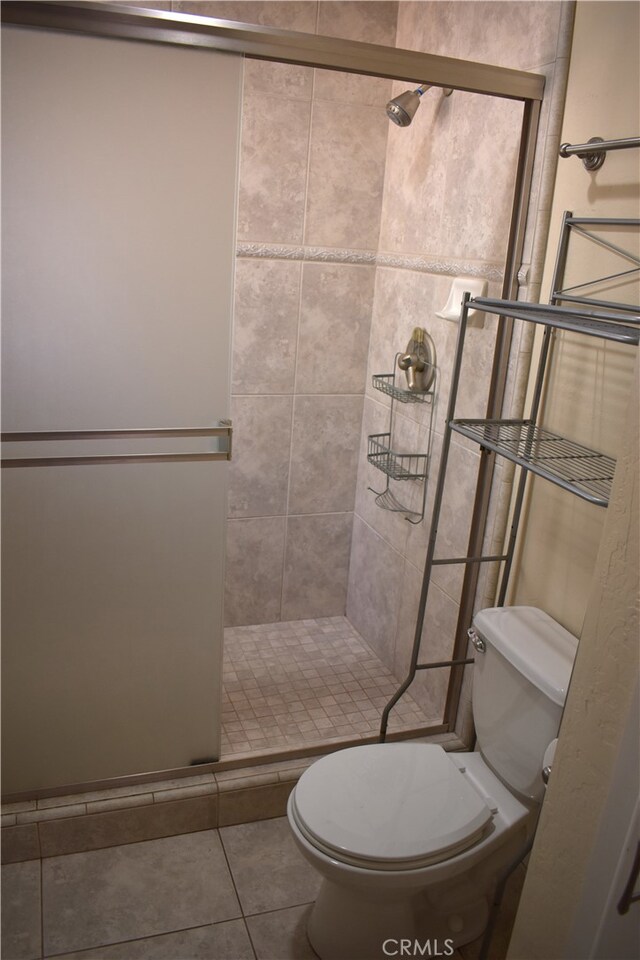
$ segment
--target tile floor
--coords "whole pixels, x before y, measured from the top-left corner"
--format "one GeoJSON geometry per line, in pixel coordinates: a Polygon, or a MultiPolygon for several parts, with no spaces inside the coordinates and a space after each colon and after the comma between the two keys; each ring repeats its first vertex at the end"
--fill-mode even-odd
{"type": "MultiPolygon", "coordinates": [[[[2,957],[6,960],[38,960],[55,956],[61,960],[107,960],[312,960],[315,956],[305,936],[306,918],[318,888],[318,878],[294,846],[285,817],[64,856],[3,866],[2,957]]],[[[521,884],[520,878],[506,899],[490,952],[490,960],[503,960],[521,884]]],[[[479,943],[461,949],[462,960],[476,960],[479,943]]]]}
{"type": "MultiPolygon", "coordinates": [[[[382,710],[400,683],[382,663],[344,616],[230,628],[225,629],[225,651],[223,677],[222,759],[247,758],[274,751],[285,752],[317,745],[374,736],[378,733],[382,710]]],[[[441,717],[428,715],[406,694],[390,714],[389,732],[416,731],[441,723],[441,717]]]]}

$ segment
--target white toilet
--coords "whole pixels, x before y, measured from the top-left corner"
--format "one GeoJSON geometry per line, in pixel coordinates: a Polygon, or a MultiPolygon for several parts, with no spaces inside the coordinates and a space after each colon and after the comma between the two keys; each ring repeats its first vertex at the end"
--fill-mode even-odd
{"type": "Polygon", "coordinates": [[[557,735],[578,640],[543,612],[530,606],[481,610],[474,619],[473,711],[478,741],[477,752],[447,753],[438,745],[409,742],[367,745],[341,750],[318,760],[302,775],[288,801],[288,819],[298,847],[323,878],[308,924],[309,941],[322,960],[370,960],[397,955],[400,940],[420,943],[419,949],[450,954],[453,949],[478,937],[484,929],[498,876],[523,848],[535,827],[544,789],[542,774],[545,752],[557,735]]]}

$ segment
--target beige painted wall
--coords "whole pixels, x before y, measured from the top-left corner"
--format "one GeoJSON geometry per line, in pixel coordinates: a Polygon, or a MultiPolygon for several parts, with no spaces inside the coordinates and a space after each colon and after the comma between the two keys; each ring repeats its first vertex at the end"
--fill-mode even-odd
{"type": "MultiPolygon", "coordinates": [[[[578,5],[562,137],[562,142],[581,143],[596,135],[608,139],[635,136],[640,128],[640,81],[638,59],[640,5],[635,2],[585,2],[578,5]]],[[[533,478],[510,601],[541,606],[578,636],[581,631],[606,512],[540,480],[533,478]]],[[[549,375],[543,422],[551,429],[612,456],[617,456],[633,373],[634,351],[622,346],[564,334],[556,338],[549,375]]],[[[542,302],[549,298],[556,247],[563,210],[570,210],[577,216],[638,217],[640,208],[639,159],[637,150],[610,152],[601,170],[589,174],[576,157],[559,161],[541,298],[542,302]]],[[[567,267],[567,283],[578,283],[632,266],[607,254],[597,245],[574,237],[567,267]]],[[[640,302],[637,274],[632,280],[590,288],[593,295],[631,303],[640,302]]],[[[638,248],[637,232],[607,230],[607,239],[638,248]]]]}
{"type": "MultiPolygon", "coordinates": [[[[609,827],[603,815],[638,679],[638,359],[623,357],[621,352],[564,343],[557,359],[547,405],[548,419],[571,424],[573,434],[618,454],[618,465],[611,503],[606,511],[580,503],[539,483],[533,491],[526,528],[526,543],[516,581],[515,601],[538,603],[581,636],[555,764],[509,950],[509,960],[574,960],[589,953],[576,952],[573,926],[590,894],[587,873],[596,842],[609,827]]],[[[637,135],[640,125],[638,68],[639,4],[580,2],[577,9],[563,136],[567,142],[583,142],[593,135],[613,138],[637,135]]],[[[578,215],[638,216],[638,152],[610,153],[602,170],[592,176],[574,159],[559,163],[552,224],[566,208],[578,215]]],[[[637,752],[632,750],[630,762],[637,762],[637,752]]]]}

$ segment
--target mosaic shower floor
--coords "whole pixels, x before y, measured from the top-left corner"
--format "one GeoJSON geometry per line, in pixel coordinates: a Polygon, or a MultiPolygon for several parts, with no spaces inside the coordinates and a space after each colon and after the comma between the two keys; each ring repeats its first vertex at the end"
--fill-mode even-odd
{"type": "MultiPolygon", "coordinates": [[[[372,651],[344,616],[318,619],[226,628],[223,679],[222,759],[251,758],[273,753],[284,754],[316,746],[375,737],[378,733],[382,710],[400,683],[372,651]]],[[[390,715],[389,733],[419,732],[442,721],[429,716],[406,693],[390,715]]]]}

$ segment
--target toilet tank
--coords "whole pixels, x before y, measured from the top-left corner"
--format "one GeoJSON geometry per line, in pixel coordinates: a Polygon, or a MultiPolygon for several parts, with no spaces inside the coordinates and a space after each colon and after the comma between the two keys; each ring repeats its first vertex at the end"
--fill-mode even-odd
{"type": "Polygon", "coordinates": [[[475,634],[484,642],[484,652],[476,650],[473,677],[473,712],[479,748],[486,762],[502,781],[524,798],[541,800],[544,790],[541,774],[545,750],[551,741],[557,736],[578,642],[576,638],[544,612],[534,607],[521,606],[484,609],[474,617],[475,634]]]}

